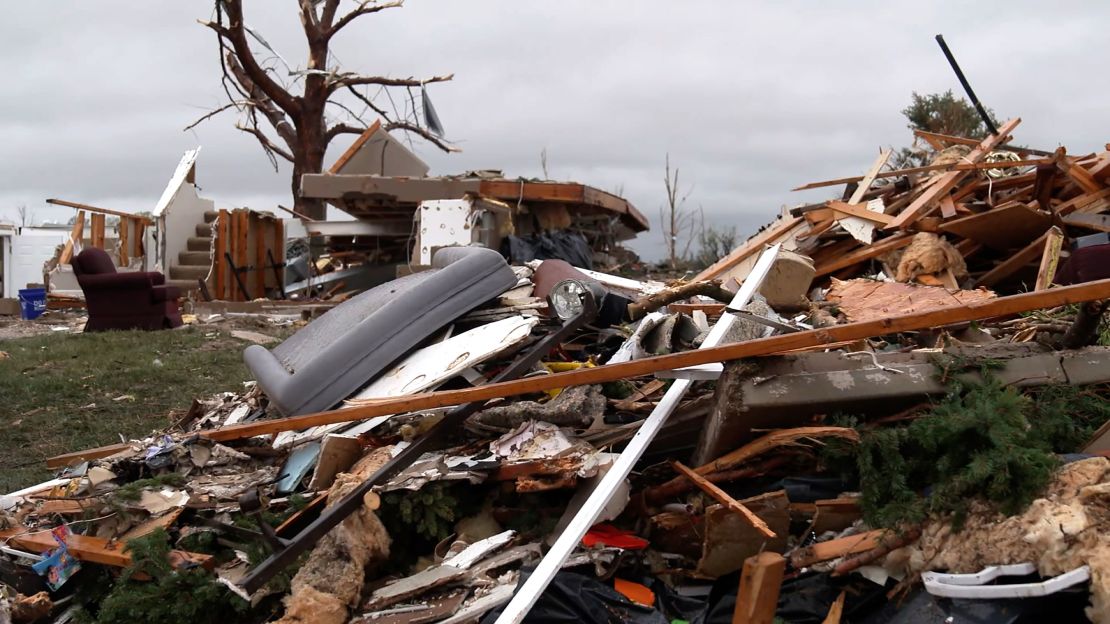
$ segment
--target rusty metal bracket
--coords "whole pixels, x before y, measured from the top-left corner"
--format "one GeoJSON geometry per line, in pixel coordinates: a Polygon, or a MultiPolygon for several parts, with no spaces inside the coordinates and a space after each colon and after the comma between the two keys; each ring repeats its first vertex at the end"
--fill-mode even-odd
{"type": "MultiPolygon", "coordinates": [[[[408,446],[342,499],[322,512],[320,516],[296,536],[287,540],[284,548],[275,551],[245,576],[240,585],[248,594],[253,594],[275,575],[292,563],[331,530],[362,506],[364,496],[375,486],[410,466],[418,457],[431,450],[451,433],[460,428],[465,419],[482,408],[486,402],[480,401],[458,406],[447,413],[444,418],[421,437],[408,446]]],[[[596,318],[599,306],[588,291],[582,295],[583,307],[580,313],[543,338],[494,378],[491,383],[511,380],[522,376],[553,349],[596,318]]]]}

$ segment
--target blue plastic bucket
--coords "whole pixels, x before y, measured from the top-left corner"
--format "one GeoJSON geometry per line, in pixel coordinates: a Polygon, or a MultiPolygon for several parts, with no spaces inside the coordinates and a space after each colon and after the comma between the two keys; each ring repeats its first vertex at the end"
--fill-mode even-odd
{"type": "Polygon", "coordinates": [[[24,320],[31,320],[39,317],[46,311],[46,288],[32,288],[30,289],[22,289],[17,292],[21,307],[21,315],[24,320]]]}

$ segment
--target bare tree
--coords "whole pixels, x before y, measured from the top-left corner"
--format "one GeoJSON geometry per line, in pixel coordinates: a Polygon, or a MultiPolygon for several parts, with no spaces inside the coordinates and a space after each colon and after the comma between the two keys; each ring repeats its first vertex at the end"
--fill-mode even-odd
{"type": "Polygon", "coordinates": [[[187,130],[223,111],[233,109],[241,113],[236,128],[255,137],[276,169],[278,156],[292,164],[292,189],[295,211],[314,219],[325,218],[324,202],[300,197],[301,175],[321,172],[327,146],[340,134],[360,134],[368,125],[366,118],[381,117],[384,130],[402,130],[418,135],[446,151],[458,151],[441,137],[437,121],[426,126],[419,121],[417,99],[426,84],[451,80],[452,74],[421,79],[366,75],[341,70],[329,47],[333,38],[358,18],[402,6],[402,0],[382,2],[374,0],[297,0],[307,48],[307,61],[304,69],[290,69],[281,55],[244,20],[243,0],[215,0],[214,19],[200,23],[216,32],[224,88],[228,103],[196,120],[187,130]],[[378,101],[379,95],[389,101],[392,114],[378,101]],[[263,50],[252,49],[251,41],[263,50]]]}
{"type": "Polygon", "coordinates": [[[32,224],[34,217],[34,212],[29,210],[25,204],[21,204],[16,210],[20,223],[20,227],[26,227],[32,224]]]}
{"type": "Polygon", "coordinates": [[[668,261],[671,269],[677,269],[680,261],[688,257],[690,247],[699,228],[700,212],[687,211],[685,203],[693,189],[692,187],[681,195],[679,188],[679,171],[677,167],[672,171],[667,153],[664,180],[666,195],[666,205],[660,208],[660,219],[668,261]],[[679,253],[680,240],[684,238],[685,242],[679,253]]]}

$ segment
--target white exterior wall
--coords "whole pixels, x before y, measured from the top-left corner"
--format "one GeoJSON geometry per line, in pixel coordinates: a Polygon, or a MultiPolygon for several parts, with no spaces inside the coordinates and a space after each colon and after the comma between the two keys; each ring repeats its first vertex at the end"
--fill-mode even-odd
{"type": "Polygon", "coordinates": [[[196,235],[195,226],[204,222],[203,212],[216,209],[214,201],[199,197],[196,186],[189,180],[194,179],[196,159],[200,149],[186,151],[153,212],[156,223],[155,246],[147,248],[148,256],[153,250],[154,260],[153,270],[168,274],[169,267],[176,263],[179,253],[187,249],[187,239],[196,235]]]}
{"type": "Polygon", "coordinates": [[[19,289],[25,288],[28,283],[44,283],[44,264],[54,257],[57,245],[65,243],[69,236],[70,228],[22,227],[17,235],[10,237],[10,255],[6,257],[5,268],[4,297],[16,297],[19,289]]]}

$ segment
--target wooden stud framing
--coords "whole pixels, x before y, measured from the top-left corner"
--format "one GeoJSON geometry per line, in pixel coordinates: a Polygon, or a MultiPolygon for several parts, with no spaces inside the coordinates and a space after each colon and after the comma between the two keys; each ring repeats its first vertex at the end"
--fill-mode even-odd
{"type": "Polygon", "coordinates": [[[762,251],[765,246],[773,243],[785,236],[796,226],[802,223],[803,219],[799,217],[783,218],[781,222],[758,233],[750,238],[726,256],[698,274],[692,281],[696,282],[714,279],[745,259],[762,251]]]}
{"type": "Polygon", "coordinates": [[[823,263],[816,266],[816,276],[819,277],[833,273],[841,269],[849,267],[885,254],[893,250],[909,245],[912,239],[910,234],[899,234],[882,240],[867,246],[861,247],[855,251],[831,258],[827,263],[823,263]]]}
{"type": "Polygon", "coordinates": [[[134,221],[130,219],[121,219],[118,228],[118,249],[119,263],[121,267],[126,267],[129,263],[130,259],[129,250],[129,238],[130,230],[134,221]]]}
{"type": "Polygon", "coordinates": [[[1010,256],[975,281],[975,287],[992,287],[1032,263],[1043,250],[1049,233],[1046,232],[1020,250],[1010,256]]]}
{"type": "Polygon", "coordinates": [[[50,204],[68,207],[86,211],[92,213],[96,213],[138,220],[146,225],[152,225],[153,221],[143,216],[109,209],[102,208],[80,203],[57,199],[47,199],[46,202],[50,204]]]}
{"type": "Polygon", "coordinates": [[[266,298],[266,268],[267,261],[266,252],[267,226],[272,219],[266,219],[251,213],[254,254],[254,298],[266,298]]]}
{"type": "MultiPolygon", "coordinates": [[[[246,270],[249,266],[249,249],[248,244],[250,211],[242,210],[232,213],[235,223],[236,230],[232,243],[234,250],[233,256],[235,261],[236,269],[244,284],[249,284],[248,278],[249,274],[246,270]]],[[[249,293],[244,299],[244,293],[240,292],[237,281],[232,280],[232,285],[235,295],[234,300],[249,300],[249,293]]]]}
{"type": "Polygon", "coordinates": [[[228,251],[229,229],[230,216],[226,209],[220,209],[215,225],[214,255],[215,269],[214,298],[227,300],[228,272],[225,253],[228,251]]]}
{"type": "Polygon", "coordinates": [[[105,214],[93,213],[90,220],[90,242],[91,246],[100,249],[104,249],[105,233],[106,226],[105,221],[105,214]]]}

